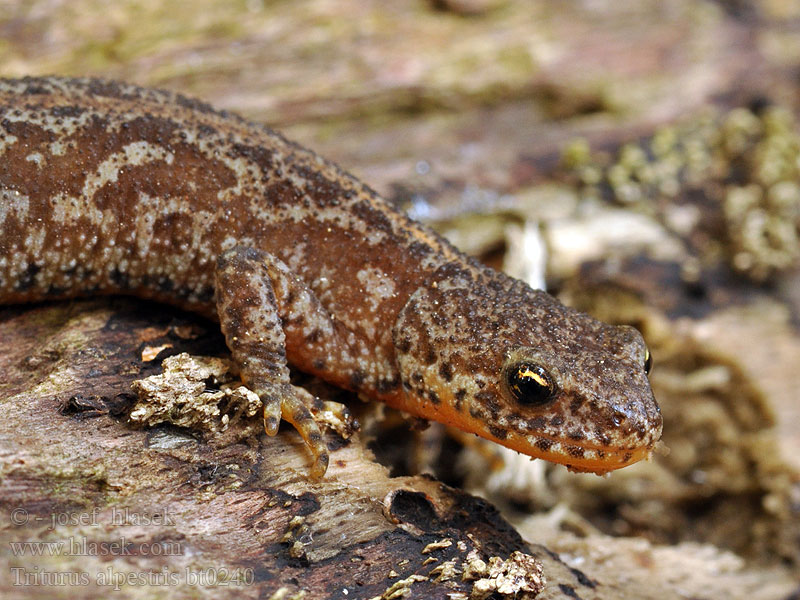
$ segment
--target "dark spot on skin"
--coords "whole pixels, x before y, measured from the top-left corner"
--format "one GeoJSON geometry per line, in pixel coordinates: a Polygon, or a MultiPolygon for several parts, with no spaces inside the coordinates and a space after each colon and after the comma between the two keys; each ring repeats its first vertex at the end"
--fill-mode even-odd
{"type": "Polygon", "coordinates": [[[51,113],[53,116],[58,118],[63,117],[78,117],[85,113],[87,110],[78,106],[71,105],[73,106],[55,106],[51,108],[51,113]]]}
{"type": "Polygon", "coordinates": [[[305,407],[302,406],[295,409],[292,416],[296,424],[307,423],[312,420],[310,415],[305,407]]]}
{"type": "Polygon", "coordinates": [[[321,339],[322,333],[319,328],[315,328],[305,337],[305,341],[310,344],[317,342],[321,339]]]}
{"type": "Polygon", "coordinates": [[[17,291],[26,291],[33,287],[35,283],[35,276],[41,271],[41,267],[33,263],[30,263],[20,277],[15,287],[17,291]]]}
{"type": "Polygon", "coordinates": [[[425,364],[430,365],[432,365],[435,361],[436,363],[436,355],[435,351],[431,348],[429,348],[424,359],[425,364]]]}
{"type": "Polygon", "coordinates": [[[439,374],[444,380],[448,382],[452,381],[453,375],[453,368],[450,362],[445,361],[440,365],[439,370],[439,374]]]}
{"type": "Polygon", "coordinates": [[[285,182],[281,181],[269,184],[270,180],[265,177],[264,188],[262,194],[263,198],[272,205],[276,206],[285,205],[289,205],[300,202],[297,189],[285,182]]]}
{"type": "Polygon", "coordinates": [[[197,130],[199,137],[208,137],[215,136],[217,132],[216,129],[206,124],[201,124],[197,126],[197,130]]]}
{"type": "Polygon", "coordinates": [[[322,438],[321,439],[321,434],[317,431],[312,431],[308,436],[308,440],[311,442],[320,442],[322,438]]]}
{"type": "Polygon", "coordinates": [[[252,146],[241,144],[233,144],[233,150],[240,156],[242,156],[260,166],[265,170],[272,170],[274,162],[273,157],[273,152],[269,148],[262,146],[252,146]]]}
{"type": "Polygon", "coordinates": [[[230,115],[223,111],[218,111],[208,104],[195,99],[189,98],[179,94],[177,94],[173,97],[176,103],[190,110],[196,111],[207,114],[218,115],[224,117],[230,117],[230,115]]]}
{"type": "Polygon", "coordinates": [[[334,207],[341,204],[341,199],[346,191],[338,183],[327,178],[317,169],[304,165],[294,165],[291,169],[301,178],[308,182],[308,188],[313,195],[313,201],[320,207],[334,207]]]}
{"type": "Polygon", "coordinates": [[[412,345],[410,339],[405,338],[399,341],[397,345],[397,348],[401,354],[408,354],[411,349],[412,345]]]}
{"type": "Polygon", "coordinates": [[[248,295],[240,294],[234,299],[238,304],[238,306],[243,307],[249,306],[250,307],[260,307],[261,303],[260,298],[253,295],[248,295]]]}
{"type": "Polygon", "coordinates": [[[552,426],[557,427],[561,427],[564,423],[564,417],[560,415],[557,415],[552,418],[550,422],[552,426]]]}
{"type": "Polygon", "coordinates": [[[288,291],[284,300],[284,304],[288,306],[288,305],[292,305],[295,302],[296,298],[296,291],[294,288],[290,288],[288,291]]]}
{"type": "Polygon", "coordinates": [[[622,462],[628,462],[630,461],[632,457],[632,453],[628,453],[630,452],[626,453],[625,454],[622,459],[622,462]]]}
{"type": "MultiPolygon", "coordinates": [[[[38,83],[28,83],[23,94],[30,96],[46,96],[52,93],[52,90],[46,86],[38,83]]],[[[26,82],[31,80],[31,78],[26,77],[21,80],[26,82]]]]}
{"type": "MultiPolygon", "coordinates": [[[[434,312],[427,317],[433,322],[431,323],[443,329],[447,328],[449,324],[449,316],[445,314],[441,314],[436,312],[434,312]]],[[[437,345],[442,342],[441,337],[433,340],[437,345]]]]}
{"type": "Polygon", "coordinates": [[[159,291],[165,292],[169,292],[173,291],[175,287],[175,283],[171,279],[164,277],[158,279],[156,286],[159,291]]]}
{"type": "Polygon", "coordinates": [[[416,372],[411,375],[411,378],[412,382],[418,385],[421,385],[423,381],[423,378],[421,374],[422,373],[416,372]]]}
{"type": "Polygon", "coordinates": [[[408,245],[407,251],[411,257],[418,261],[423,259],[432,252],[432,248],[427,245],[419,241],[415,241],[408,245]]]}
{"type": "Polygon", "coordinates": [[[350,208],[351,212],[361,218],[368,225],[371,230],[375,230],[390,234],[392,233],[392,224],[386,214],[381,211],[377,210],[366,201],[361,201],[353,204],[350,208]]]}
{"type": "Polygon", "coordinates": [[[548,451],[552,445],[553,441],[549,439],[545,438],[538,438],[535,443],[535,446],[544,451],[548,451]]]}
{"type": "Polygon", "coordinates": [[[117,268],[115,268],[110,272],[109,276],[112,282],[118,287],[124,290],[130,288],[130,284],[129,275],[121,271],[117,268]]]}
{"type": "Polygon", "coordinates": [[[361,387],[365,380],[365,375],[363,371],[359,369],[355,369],[350,375],[350,384],[353,388],[357,389],[361,387]]]}
{"type": "Polygon", "coordinates": [[[502,440],[506,439],[508,436],[508,432],[504,429],[493,424],[488,424],[488,429],[491,434],[496,438],[502,440]]]}
{"type": "Polygon", "coordinates": [[[577,458],[582,458],[584,455],[584,449],[573,445],[567,446],[567,451],[570,456],[577,458]]]}
{"type": "Polygon", "coordinates": [[[325,369],[325,361],[322,359],[314,359],[312,362],[312,367],[316,370],[321,371],[325,369]]]}
{"type": "Polygon", "coordinates": [[[546,419],[541,416],[532,419],[528,421],[528,428],[532,430],[540,430],[544,428],[546,424],[546,419]]]}
{"type": "Polygon", "coordinates": [[[434,390],[430,390],[428,393],[428,397],[431,402],[436,405],[440,404],[440,400],[438,395],[434,390]]]}
{"type": "Polygon", "coordinates": [[[575,398],[570,402],[569,409],[572,414],[576,414],[579,410],[581,406],[583,403],[583,399],[579,398],[575,398]]]}
{"type": "MultiPolygon", "coordinates": [[[[169,118],[162,118],[149,114],[144,116],[136,117],[130,120],[128,128],[124,129],[117,142],[122,144],[143,139],[147,139],[158,144],[170,149],[169,141],[174,137],[175,132],[182,130],[182,124],[175,121],[169,118]]],[[[102,130],[98,126],[97,130],[102,130]]]]}
{"type": "Polygon", "coordinates": [[[510,413],[507,417],[509,421],[510,425],[509,429],[515,429],[519,431],[524,431],[524,420],[522,415],[518,413],[510,413]]]}
{"type": "Polygon", "coordinates": [[[214,288],[209,286],[204,288],[196,295],[198,302],[205,304],[209,304],[212,300],[214,295],[214,288]]]}
{"type": "Polygon", "coordinates": [[[568,438],[577,441],[583,440],[585,436],[582,432],[578,431],[572,431],[567,434],[568,438]]]}
{"type": "Polygon", "coordinates": [[[494,393],[488,390],[476,393],[474,397],[478,404],[485,406],[494,421],[498,419],[500,409],[500,405],[494,393]]]}
{"type": "Polygon", "coordinates": [[[396,377],[392,379],[385,379],[379,380],[376,387],[379,393],[387,393],[399,386],[399,379],[400,378],[396,377]]]}
{"type": "MultiPolygon", "coordinates": [[[[27,85],[27,86],[23,93],[23,94],[28,95],[49,95],[51,92],[51,90],[45,86],[35,83],[31,83],[27,85]]],[[[29,78],[25,78],[23,81],[27,80],[29,78]]]]}
{"type": "Polygon", "coordinates": [[[85,86],[89,95],[96,96],[102,96],[114,98],[130,98],[131,94],[123,92],[119,83],[111,81],[101,80],[91,80],[84,82],[77,79],[71,81],[81,87],[85,86]]]}
{"type": "Polygon", "coordinates": [[[463,402],[467,393],[465,388],[461,388],[456,391],[454,395],[455,399],[455,406],[456,410],[461,411],[463,407],[463,402]]]}
{"type": "Polygon", "coordinates": [[[300,328],[306,323],[306,315],[300,314],[295,317],[291,319],[288,319],[283,323],[287,326],[291,325],[292,326],[300,328]]]}

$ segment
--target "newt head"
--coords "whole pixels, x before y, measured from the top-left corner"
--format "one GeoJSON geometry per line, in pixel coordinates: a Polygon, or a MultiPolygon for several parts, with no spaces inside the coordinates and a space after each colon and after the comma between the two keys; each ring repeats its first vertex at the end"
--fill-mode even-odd
{"type": "Polygon", "coordinates": [[[402,310],[392,333],[405,394],[388,403],[403,410],[476,434],[531,456],[566,465],[571,470],[604,473],[646,458],[661,435],[663,420],[647,379],[651,358],[641,335],[631,327],[611,326],[563,305],[549,295],[499,273],[480,267],[465,268],[449,264],[439,269],[431,284],[417,289],[402,310]]]}

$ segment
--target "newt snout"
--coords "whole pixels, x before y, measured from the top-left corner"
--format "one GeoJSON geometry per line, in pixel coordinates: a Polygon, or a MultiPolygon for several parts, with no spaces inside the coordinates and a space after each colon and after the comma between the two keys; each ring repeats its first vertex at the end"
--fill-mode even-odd
{"type": "Polygon", "coordinates": [[[548,295],[488,269],[476,274],[459,270],[430,286],[417,290],[402,313],[394,331],[407,398],[395,404],[419,415],[434,414],[433,418],[494,441],[528,455],[563,464],[573,470],[604,473],[646,458],[662,434],[662,418],[647,379],[651,359],[641,335],[633,328],[611,326],[564,306],[548,295]]]}

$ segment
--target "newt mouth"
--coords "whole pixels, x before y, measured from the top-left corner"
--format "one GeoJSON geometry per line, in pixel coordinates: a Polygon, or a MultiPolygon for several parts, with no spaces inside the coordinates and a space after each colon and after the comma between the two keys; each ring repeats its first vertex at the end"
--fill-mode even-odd
{"type": "Polygon", "coordinates": [[[408,401],[402,396],[385,399],[387,404],[413,414],[418,414],[424,418],[433,419],[466,432],[475,434],[486,439],[532,457],[563,465],[572,471],[602,474],[633,464],[649,456],[655,444],[661,438],[661,422],[654,422],[648,429],[648,434],[638,443],[625,446],[617,446],[585,443],[578,443],[572,439],[554,437],[531,431],[519,432],[512,429],[498,429],[479,419],[471,418],[464,413],[454,410],[449,402],[450,398],[444,395],[441,404],[428,406],[428,411],[422,415],[417,404],[408,401]]]}
{"type": "Polygon", "coordinates": [[[488,432],[482,433],[483,437],[524,454],[566,466],[571,471],[603,474],[635,463],[649,457],[656,442],[660,437],[660,427],[657,435],[653,435],[645,444],[631,447],[621,447],[584,444],[577,444],[571,440],[564,440],[531,433],[525,434],[509,431],[505,439],[500,439],[488,432]]]}

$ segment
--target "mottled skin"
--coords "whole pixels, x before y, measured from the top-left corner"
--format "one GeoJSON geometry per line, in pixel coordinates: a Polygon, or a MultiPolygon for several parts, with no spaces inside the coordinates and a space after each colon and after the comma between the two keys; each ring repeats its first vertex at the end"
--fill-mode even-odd
{"type": "Polygon", "coordinates": [[[577,471],[607,472],[646,457],[661,434],[661,417],[646,376],[647,349],[635,330],[606,325],[562,305],[548,295],[475,263],[428,229],[402,215],[351,175],[268,129],[175,94],[91,79],[32,78],[0,81],[0,303],[10,304],[97,294],[128,294],[170,303],[218,320],[245,382],[263,398],[266,433],[274,434],[282,417],[294,424],[316,457],[311,474],[323,475],[329,458],[315,420],[320,410],[331,409],[346,421],[346,412],[290,384],[287,364],[420,417],[451,424],[530,455],[561,463],[577,471]],[[520,397],[512,375],[522,363],[545,372],[532,385],[547,384],[545,398],[520,397]]]}

